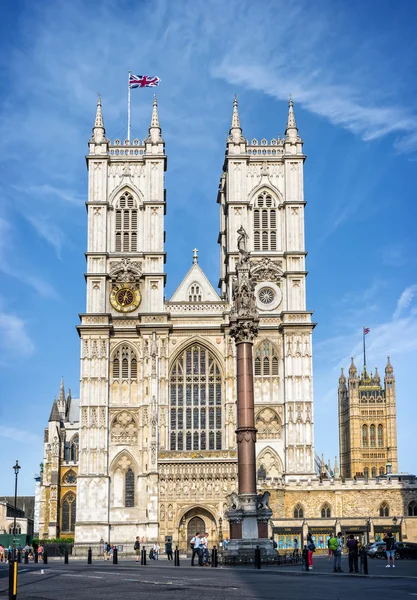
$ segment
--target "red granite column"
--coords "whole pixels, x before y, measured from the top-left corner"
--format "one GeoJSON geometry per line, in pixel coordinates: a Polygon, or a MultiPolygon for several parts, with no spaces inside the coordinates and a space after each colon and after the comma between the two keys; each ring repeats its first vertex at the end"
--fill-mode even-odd
{"type": "Polygon", "coordinates": [[[255,448],[256,438],[256,430],[254,420],[254,399],[253,376],[252,342],[241,342],[237,344],[237,440],[238,464],[238,480],[239,494],[256,494],[256,452],[255,448]]]}

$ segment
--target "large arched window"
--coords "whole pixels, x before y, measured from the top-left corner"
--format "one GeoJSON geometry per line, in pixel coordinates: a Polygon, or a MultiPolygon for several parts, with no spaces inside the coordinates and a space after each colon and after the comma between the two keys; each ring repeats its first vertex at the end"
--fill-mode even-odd
{"type": "Polygon", "coordinates": [[[125,477],[125,507],[134,507],[135,489],[135,478],[133,470],[129,467],[126,472],[125,477]]]}
{"type": "Polygon", "coordinates": [[[76,498],[74,493],[70,492],[64,497],[62,505],[62,515],[61,532],[75,532],[76,512],[76,498]]]}
{"type": "Polygon", "coordinates": [[[363,447],[367,447],[368,445],[368,429],[366,425],[363,425],[362,430],[362,445],[363,447]]]}
{"type": "Polygon", "coordinates": [[[326,503],[322,506],[321,511],[321,518],[330,518],[331,516],[331,508],[329,504],[327,503],[326,503]]]}
{"type": "Polygon", "coordinates": [[[222,446],[222,380],[219,366],[213,354],[204,347],[196,344],[184,350],[174,363],[171,371],[170,382],[170,450],[220,450],[222,446]]]}
{"type": "Polygon", "coordinates": [[[379,475],[382,476],[384,475],[384,467],[380,467],[379,471],[379,475]]]}
{"type": "Polygon", "coordinates": [[[265,191],[258,196],[255,202],[254,211],[254,251],[277,251],[277,236],[276,213],[277,213],[275,200],[265,191]]]}
{"type": "Polygon", "coordinates": [[[366,467],[364,469],[364,478],[367,479],[369,478],[369,469],[370,468],[366,467]]]}
{"type": "Polygon", "coordinates": [[[294,516],[294,518],[300,519],[304,518],[304,510],[301,504],[297,504],[294,508],[293,514],[294,516]]]}
{"type": "Polygon", "coordinates": [[[376,443],[375,442],[375,425],[371,425],[370,428],[370,447],[375,447],[376,443]]]}
{"type": "Polygon", "coordinates": [[[380,505],[379,512],[380,517],[389,517],[389,507],[387,503],[385,502],[384,502],[380,505]]]}
{"type": "Polygon", "coordinates": [[[383,427],[380,423],[380,425],[378,425],[378,447],[383,447],[383,427]]]}
{"type": "Polygon", "coordinates": [[[113,380],[116,379],[120,380],[137,379],[137,359],[136,354],[132,348],[128,346],[123,346],[118,349],[114,355],[112,364],[113,376],[113,380]]]}
{"type": "Polygon", "coordinates": [[[417,502],[413,501],[409,503],[408,508],[408,516],[416,516],[417,518],[417,502]]]}
{"type": "Polygon", "coordinates": [[[79,437],[76,434],[70,441],[65,443],[64,452],[64,460],[67,462],[78,462],[79,437]]]}
{"type": "Polygon", "coordinates": [[[278,375],[278,360],[277,353],[274,346],[268,341],[263,341],[257,348],[255,353],[254,370],[255,376],[268,377],[278,375]]]}
{"type": "Polygon", "coordinates": [[[372,478],[375,478],[377,474],[377,470],[376,467],[372,467],[372,478]]]}
{"type": "Polygon", "coordinates": [[[117,201],[115,213],[115,248],[116,252],[137,252],[137,231],[138,225],[137,221],[138,217],[138,213],[135,200],[129,192],[125,192],[117,201]]]}

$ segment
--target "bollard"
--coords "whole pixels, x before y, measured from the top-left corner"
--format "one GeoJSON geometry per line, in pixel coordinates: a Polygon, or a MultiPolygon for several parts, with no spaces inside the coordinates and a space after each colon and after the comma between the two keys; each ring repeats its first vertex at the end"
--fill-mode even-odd
{"type": "Polygon", "coordinates": [[[178,546],[176,546],[176,548],[174,552],[174,566],[180,566],[180,562],[178,546]]]}
{"type": "Polygon", "coordinates": [[[118,564],[118,551],[116,547],[114,547],[113,552],[113,564],[118,564]]]}
{"type": "Polygon", "coordinates": [[[92,550],[90,546],[88,550],[88,555],[87,562],[88,564],[92,564],[92,550]]]}
{"type": "Polygon", "coordinates": [[[141,565],[146,565],[146,550],[145,546],[142,550],[141,557],[141,565]]]}
{"type": "Polygon", "coordinates": [[[218,551],[215,545],[212,550],[211,565],[211,566],[215,568],[218,567],[218,551]]]}
{"type": "Polygon", "coordinates": [[[258,545],[255,550],[255,558],[254,565],[255,569],[261,569],[261,552],[259,546],[260,545],[258,545]]]}
{"type": "Polygon", "coordinates": [[[48,560],[48,555],[47,550],[45,547],[43,554],[43,563],[46,564],[47,564],[48,560]]]}
{"type": "Polygon", "coordinates": [[[64,564],[68,564],[69,562],[69,554],[68,549],[65,549],[64,554],[64,564]]]}
{"type": "Polygon", "coordinates": [[[16,600],[17,596],[17,586],[18,568],[18,564],[16,560],[12,560],[14,561],[9,561],[9,600],[16,600]]]}
{"type": "Polygon", "coordinates": [[[24,563],[27,564],[29,563],[29,552],[27,551],[25,551],[24,559],[24,563]]]}
{"type": "Polygon", "coordinates": [[[39,557],[38,554],[37,550],[38,549],[34,550],[34,563],[37,564],[38,564],[39,557]]]}
{"type": "Polygon", "coordinates": [[[364,574],[367,575],[368,575],[368,557],[366,551],[364,553],[363,560],[364,574]]]}

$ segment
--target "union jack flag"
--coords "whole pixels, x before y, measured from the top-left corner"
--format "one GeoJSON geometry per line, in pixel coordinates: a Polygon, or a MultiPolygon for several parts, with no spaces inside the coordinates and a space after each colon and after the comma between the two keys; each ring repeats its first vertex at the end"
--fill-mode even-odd
{"type": "Polygon", "coordinates": [[[131,89],[139,87],[153,87],[158,86],[160,82],[160,78],[156,76],[138,75],[130,74],[129,81],[129,86],[131,89]]]}
{"type": "Polygon", "coordinates": [[[364,326],[363,331],[365,336],[366,335],[370,332],[370,328],[365,328],[364,326]]]}

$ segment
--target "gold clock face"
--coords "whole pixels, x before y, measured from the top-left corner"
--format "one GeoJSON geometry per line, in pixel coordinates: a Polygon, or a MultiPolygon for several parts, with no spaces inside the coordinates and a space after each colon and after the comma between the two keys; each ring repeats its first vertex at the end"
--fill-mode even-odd
{"type": "Polygon", "coordinates": [[[136,310],[139,306],[141,302],[141,296],[140,291],[129,284],[118,284],[111,290],[110,299],[111,304],[118,312],[130,312],[136,310]]]}

